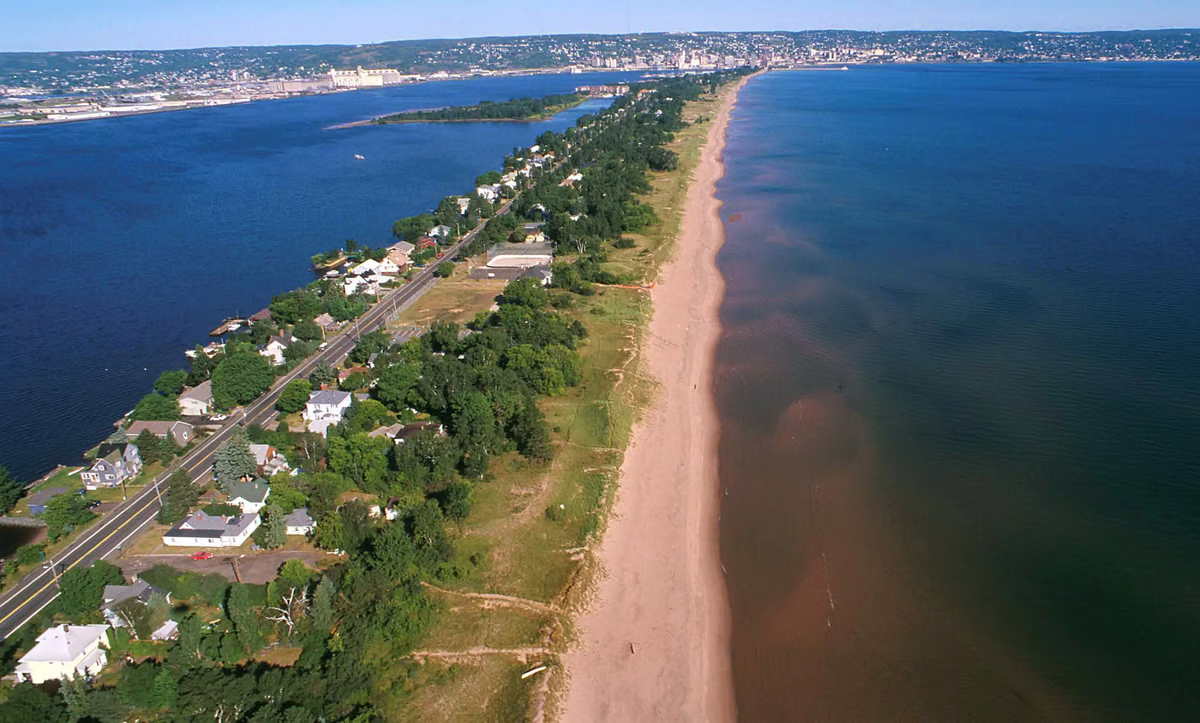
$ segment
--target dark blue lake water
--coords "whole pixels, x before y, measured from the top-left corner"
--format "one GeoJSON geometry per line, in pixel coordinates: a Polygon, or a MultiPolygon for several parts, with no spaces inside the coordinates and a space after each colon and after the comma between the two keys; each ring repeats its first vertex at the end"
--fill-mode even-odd
{"type": "Polygon", "coordinates": [[[112,431],[111,422],[133,406],[162,370],[186,366],[182,352],[203,341],[224,316],[254,313],[274,294],[310,281],[309,257],[352,238],[372,246],[387,242],[393,220],[429,209],[443,196],[469,191],[477,174],[499,167],[505,154],[547,130],[562,131],[581,115],[610,102],[596,99],[544,123],[410,125],[324,130],[327,126],[396,111],[567,92],[579,85],[636,77],[629,74],[602,73],[454,81],[162,114],[0,132],[0,247],[6,260],[0,279],[0,463],[24,480],[57,463],[70,463],[112,431]]]}
{"type": "Polygon", "coordinates": [[[1200,344],[1200,64],[1096,65],[858,67],[846,72],[771,73],[747,85],[734,116],[720,190],[729,239],[719,259],[727,284],[716,393],[722,417],[722,547],[733,607],[733,654],[738,707],[744,720],[1191,720],[1200,715],[1200,344]]]}

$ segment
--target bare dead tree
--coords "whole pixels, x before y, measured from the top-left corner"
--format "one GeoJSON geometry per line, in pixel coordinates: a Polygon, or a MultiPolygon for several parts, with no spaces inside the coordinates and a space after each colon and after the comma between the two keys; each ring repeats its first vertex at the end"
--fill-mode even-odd
{"type": "Polygon", "coordinates": [[[296,622],[307,614],[309,605],[307,587],[301,588],[292,587],[282,599],[280,607],[268,607],[267,610],[275,615],[268,615],[267,619],[276,622],[283,623],[287,628],[289,637],[293,634],[296,622]]]}

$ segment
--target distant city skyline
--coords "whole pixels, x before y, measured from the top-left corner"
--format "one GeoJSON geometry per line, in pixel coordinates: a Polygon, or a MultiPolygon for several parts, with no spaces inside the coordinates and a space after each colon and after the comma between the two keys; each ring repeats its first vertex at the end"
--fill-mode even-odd
{"type": "Polygon", "coordinates": [[[256,45],[315,44],[365,44],[395,40],[555,34],[840,29],[869,30],[1003,30],[1087,31],[1200,27],[1200,1],[1183,0],[1010,0],[1001,4],[984,0],[844,0],[835,6],[816,0],[795,0],[782,7],[771,0],[743,0],[733,3],[705,0],[667,0],[650,3],[615,0],[601,11],[593,4],[566,5],[552,0],[520,0],[504,4],[479,0],[460,0],[452,5],[405,1],[350,0],[336,4],[311,0],[211,0],[201,3],[163,3],[158,0],[50,0],[39,3],[10,4],[0,29],[0,52],[22,51],[156,49],[256,45]]]}

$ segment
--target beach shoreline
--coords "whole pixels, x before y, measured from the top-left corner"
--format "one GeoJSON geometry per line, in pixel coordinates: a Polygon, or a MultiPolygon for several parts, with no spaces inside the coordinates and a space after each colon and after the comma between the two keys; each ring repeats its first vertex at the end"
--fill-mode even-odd
{"type": "Polygon", "coordinates": [[[653,312],[642,351],[650,373],[659,384],[659,393],[643,419],[636,424],[621,472],[618,496],[597,556],[602,570],[593,604],[578,619],[579,641],[563,658],[570,682],[562,716],[565,721],[699,720],[726,721],[736,719],[730,664],[730,611],[718,551],[719,487],[717,456],[719,421],[712,392],[715,348],[721,333],[718,313],[725,286],[715,260],[725,238],[715,189],[724,172],[723,154],[730,115],[746,78],[728,90],[709,132],[690,182],[676,247],[652,294],[653,312]]]}

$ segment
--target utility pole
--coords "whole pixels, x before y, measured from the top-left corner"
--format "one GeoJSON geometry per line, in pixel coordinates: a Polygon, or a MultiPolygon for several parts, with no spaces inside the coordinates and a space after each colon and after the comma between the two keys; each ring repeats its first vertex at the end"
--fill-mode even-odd
{"type": "Polygon", "coordinates": [[[56,585],[60,584],[57,569],[57,564],[52,559],[48,564],[49,569],[52,574],[54,582],[56,585]]]}

